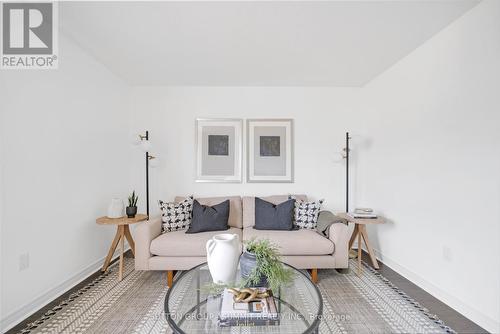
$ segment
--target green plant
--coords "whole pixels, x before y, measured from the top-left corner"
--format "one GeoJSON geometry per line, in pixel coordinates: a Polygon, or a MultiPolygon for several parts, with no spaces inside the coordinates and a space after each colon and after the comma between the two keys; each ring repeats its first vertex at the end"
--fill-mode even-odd
{"type": "Polygon", "coordinates": [[[129,207],[136,207],[137,205],[138,197],[135,193],[135,189],[129,197],[128,196],[128,201],[129,207]]]}
{"type": "Polygon", "coordinates": [[[266,278],[270,288],[274,291],[278,290],[280,286],[288,285],[293,281],[294,273],[291,268],[286,268],[281,262],[277,246],[267,239],[260,239],[258,240],[252,239],[245,242],[246,246],[246,251],[255,255],[257,264],[248,277],[244,281],[244,286],[250,286],[258,284],[262,276],[266,278]]]}

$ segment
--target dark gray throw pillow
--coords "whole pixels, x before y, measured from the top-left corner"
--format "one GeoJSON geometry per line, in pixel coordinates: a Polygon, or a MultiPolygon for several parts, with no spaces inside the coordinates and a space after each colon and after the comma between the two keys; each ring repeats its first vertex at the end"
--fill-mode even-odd
{"type": "Polygon", "coordinates": [[[295,205],[295,199],[290,199],[280,204],[276,205],[256,197],[255,200],[255,224],[254,228],[258,230],[294,230],[293,221],[293,217],[295,205]]]}
{"type": "Polygon", "coordinates": [[[196,200],[194,199],[191,223],[189,229],[185,232],[189,234],[211,231],[221,231],[229,229],[228,222],[230,206],[230,201],[228,200],[213,206],[202,205],[196,200]]]}

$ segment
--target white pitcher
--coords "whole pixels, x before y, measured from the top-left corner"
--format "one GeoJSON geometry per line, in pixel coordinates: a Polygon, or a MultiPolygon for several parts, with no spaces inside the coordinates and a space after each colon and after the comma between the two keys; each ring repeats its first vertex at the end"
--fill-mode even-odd
{"type": "Polygon", "coordinates": [[[237,234],[219,234],[212,237],[206,244],[207,260],[210,272],[214,282],[218,284],[227,284],[235,281],[235,278],[239,261],[240,253],[240,242],[237,234]]]}

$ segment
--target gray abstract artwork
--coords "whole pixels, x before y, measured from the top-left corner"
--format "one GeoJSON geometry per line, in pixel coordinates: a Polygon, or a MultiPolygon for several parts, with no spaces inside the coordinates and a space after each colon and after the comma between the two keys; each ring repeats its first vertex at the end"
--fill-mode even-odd
{"type": "Polygon", "coordinates": [[[208,155],[215,156],[228,156],[229,154],[229,136],[227,135],[208,135],[208,155]]]}
{"type": "Polygon", "coordinates": [[[280,155],[280,136],[260,136],[260,156],[277,157],[281,156],[280,155]]]}

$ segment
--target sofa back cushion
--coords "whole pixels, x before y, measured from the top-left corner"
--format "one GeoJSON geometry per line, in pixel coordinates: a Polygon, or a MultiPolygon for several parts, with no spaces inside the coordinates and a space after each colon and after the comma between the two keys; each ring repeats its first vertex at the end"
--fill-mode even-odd
{"type": "MultiPolygon", "coordinates": [[[[242,202],[240,196],[232,196],[228,197],[213,197],[199,198],[195,198],[200,204],[209,206],[213,206],[223,202],[226,200],[230,200],[230,206],[228,224],[230,227],[241,228],[243,227],[242,218],[242,202]]],[[[178,196],[175,198],[175,202],[180,202],[186,198],[178,196]]]]}
{"type": "MultiPolygon", "coordinates": [[[[243,212],[243,228],[252,227],[255,225],[255,197],[251,196],[245,196],[242,198],[243,212]]],[[[288,200],[289,195],[273,195],[275,196],[262,197],[258,197],[268,202],[270,202],[276,205],[284,202],[288,200]]],[[[307,195],[293,195],[294,199],[300,200],[307,201],[307,195]]]]}

